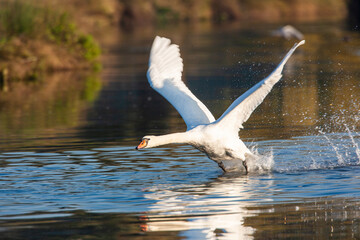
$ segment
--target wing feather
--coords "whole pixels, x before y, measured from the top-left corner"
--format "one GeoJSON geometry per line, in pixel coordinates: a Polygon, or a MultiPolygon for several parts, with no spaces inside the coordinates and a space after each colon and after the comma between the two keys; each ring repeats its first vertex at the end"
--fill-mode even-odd
{"type": "Polygon", "coordinates": [[[297,47],[304,44],[306,40],[302,40],[302,41],[294,45],[277,67],[269,76],[258,83],[234,101],[218,120],[217,123],[225,128],[227,128],[232,131],[236,132],[243,127],[242,125],[250,116],[257,106],[261,103],[271,90],[274,85],[281,79],[284,66],[297,47]]]}
{"type": "Polygon", "coordinates": [[[155,40],[154,40],[150,54],[149,65],[147,76],[150,86],[164,97],[173,105],[182,117],[186,124],[188,130],[202,124],[209,124],[215,120],[212,114],[200,100],[189,90],[181,79],[183,68],[183,63],[178,45],[172,44],[169,39],[156,36],[155,40]]]}

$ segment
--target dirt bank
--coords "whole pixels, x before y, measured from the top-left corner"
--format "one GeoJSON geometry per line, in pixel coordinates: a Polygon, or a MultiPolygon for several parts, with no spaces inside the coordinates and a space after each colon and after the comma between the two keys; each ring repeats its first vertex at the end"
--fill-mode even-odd
{"type": "MultiPolygon", "coordinates": [[[[22,0],[0,0],[0,86],[5,81],[20,79],[37,79],[43,72],[50,71],[59,71],[90,68],[93,69],[99,68],[99,56],[101,52],[99,45],[89,32],[95,24],[100,28],[100,20],[109,24],[112,22],[107,16],[105,12],[99,12],[97,17],[90,17],[91,14],[97,14],[90,11],[95,6],[88,4],[86,9],[90,12],[75,11],[78,6],[76,2],[85,2],[89,3],[92,1],[72,1],[76,4],[68,4],[64,1],[50,1],[30,2],[22,0]],[[97,19],[97,22],[92,22],[88,19],[97,19]],[[80,19],[85,22],[83,24],[80,19]]],[[[96,7],[101,6],[97,3],[96,7]]]]}

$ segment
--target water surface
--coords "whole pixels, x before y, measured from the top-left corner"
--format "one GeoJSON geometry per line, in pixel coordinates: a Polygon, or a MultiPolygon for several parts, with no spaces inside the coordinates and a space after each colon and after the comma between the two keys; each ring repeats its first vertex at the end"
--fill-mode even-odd
{"type": "Polygon", "coordinates": [[[253,114],[239,136],[266,161],[274,161],[273,169],[267,173],[243,175],[224,173],[202,153],[187,145],[171,145],[146,151],[134,151],[143,135],[160,134],[186,130],[185,125],[175,109],[149,87],[145,75],[151,42],[156,34],[169,37],[180,46],[184,62],[184,80],[189,87],[217,117],[243,92],[271,72],[294,42],[271,36],[270,31],[280,26],[275,24],[253,24],[222,28],[202,26],[161,28],[157,30],[126,35],[113,33],[114,39],[106,43],[103,74],[55,74],[40,82],[25,84],[17,83],[7,87],[0,94],[0,231],[3,239],[77,239],[81,238],[98,239],[280,239],[290,238],[301,239],[355,239],[360,238],[360,120],[359,110],[360,88],[360,33],[348,31],[342,24],[326,23],[318,24],[309,23],[296,25],[305,35],[307,43],[298,49],[286,66],[283,79],[253,114]]]}

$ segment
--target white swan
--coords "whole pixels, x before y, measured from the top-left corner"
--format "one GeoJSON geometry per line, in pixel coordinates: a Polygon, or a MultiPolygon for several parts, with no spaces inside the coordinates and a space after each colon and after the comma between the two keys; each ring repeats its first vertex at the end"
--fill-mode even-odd
{"type": "Polygon", "coordinates": [[[177,110],[184,120],[187,126],[187,131],[158,136],[144,136],[141,142],[135,149],[151,148],[162,145],[174,143],[182,143],[189,144],[206,154],[209,158],[217,163],[225,171],[237,171],[248,172],[246,160],[251,158],[253,155],[238,136],[238,132],[242,125],[250,116],[253,111],[263,100],[277,82],[281,79],[283,67],[297,47],[305,43],[304,40],[299,43],[294,45],[277,67],[269,76],[258,83],[234,101],[217,121],[211,113],[201,101],[189,90],[181,79],[183,67],[183,64],[178,45],[172,44],[169,39],[156,36],[151,49],[147,75],[150,85],[154,89],[169,101],[177,110]]]}
{"type": "Polygon", "coordinates": [[[290,25],[288,25],[281,27],[282,28],[276,30],[272,32],[273,36],[283,37],[288,40],[289,40],[292,38],[296,38],[299,40],[300,40],[304,39],[304,35],[298,30],[294,27],[290,25]]]}

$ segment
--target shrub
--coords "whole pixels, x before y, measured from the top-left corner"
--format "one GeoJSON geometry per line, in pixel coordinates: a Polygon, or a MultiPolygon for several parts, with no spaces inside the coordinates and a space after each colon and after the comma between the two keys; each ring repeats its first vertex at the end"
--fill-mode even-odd
{"type": "Polygon", "coordinates": [[[93,60],[101,54],[101,51],[97,43],[96,43],[91,35],[81,35],[78,39],[78,43],[79,43],[83,50],[85,59],[91,61],[93,60]]]}
{"type": "Polygon", "coordinates": [[[38,39],[53,42],[57,44],[65,46],[72,54],[80,54],[85,60],[92,61],[101,54],[100,49],[98,45],[95,41],[92,36],[88,35],[80,34],[76,26],[68,13],[50,8],[49,5],[41,5],[34,3],[30,3],[25,0],[0,0],[1,5],[0,10],[0,55],[7,42],[13,38],[38,39]]]}

